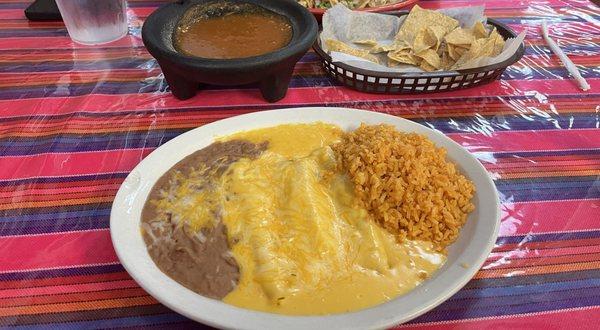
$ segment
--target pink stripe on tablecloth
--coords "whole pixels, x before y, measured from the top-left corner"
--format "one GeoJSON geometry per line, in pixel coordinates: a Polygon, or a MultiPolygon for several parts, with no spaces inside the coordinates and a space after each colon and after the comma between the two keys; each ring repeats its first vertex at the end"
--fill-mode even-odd
{"type": "Polygon", "coordinates": [[[118,289],[138,287],[138,286],[134,280],[117,280],[119,281],[114,281],[91,283],[86,283],[65,285],[53,286],[35,287],[0,290],[0,298],[7,298],[28,296],[51,295],[70,293],[87,292],[118,289]]]}
{"type": "MultiPolygon", "coordinates": [[[[0,38],[0,50],[15,49],[44,49],[48,48],[55,49],[61,48],[74,49],[89,49],[90,46],[81,45],[73,42],[68,36],[62,37],[20,37],[0,38]]],[[[134,47],[143,47],[143,41],[138,37],[129,34],[128,36],[113,42],[101,45],[102,48],[125,47],[129,48],[134,47]]]]}
{"type": "Polygon", "coordinates": [[[447,134],[448,136],[471,152],[492,152],[525,151],[557,150],[572,149],[576,149],[581,146],[593,146],[600,147],[600,134],[598,134],[598,129],[594,129],[550,130],[544,130],[544,135],[537,131],[502,131],[494,132],[489,135],[485,135],[477,133],[455,133],[447,134]]]}
{"type": "MultiPolygon", "coordinates": [[[[516,0],[462,0],[458,1],[444,1],[442,6],[439,2],[422,1],[418,3],[421,7],[430,9],[447,8],[469,6],[475,6],[482,5],[486,7],[486,9],[497,8],[508,8],[512,9],[521,8],[527,8],[531,5],[530,1],[516,0]]],[[[546,0],[542,2],[544,6],[561,6],[561,7],[565,5],[565,1],[559,0],[546,0]]]]}
{"type": "Polygon", "coordinates": [[[531,233],[535,234],[562,231],[578,231],[594,229],[600,229],[600,199],[592,199],[590,200],[575,200],[545,201],[510,203],[504,203],[502,206],[502,220],[500,228],[500,236],[521,235],[531,233]],[[569,221],[565,222],[564,219],[577,219],[577,221],[569,221]]]}
{"type": "Polygon", "coordinates": [[[118,261],[111,242],[110,234],[108,229],[96,230],[24,236],[16,236],[0,237],[0,248],[3,252],[0,256],[0,272],[18,271],[73,266],[85,264],[100,264],[118,261]]]}
{"type": "Polygon", "coordinates": [[[154,149],[124,149],[122,150],[71,153],[63,153],[45,154],[30,156],[4,157],[0,169],[0,180],[4,180],[45,176],[76,175],[109,173],[130,171],[136,165],[147,155],[154,149]]]}
{"type": "MultiPolygon", "coordinates": [[[[600,28],[592,23],[586,22],[560,22],[556,23],[549,23],[549,35],[556,39],[555,33],[557,33],[563,37],[567,37],[571,36],[576,35],[577,31],[586,31],[591,34],[596,33],[600,33],[600,28]]],[[[540,26],[538,22],[527,24],[506,24],[518,34],[524,31],[526,32],[527,36],[531,35],[535,36],[539,35],[540,26]]]]}
{"type": "Polygon", "coordinates": [[[26,19],[23,9],[4,9],[0,10],[0,19],[5,20],[26,19]]]}
{"type": "Polygon", "coordinates": [[[572,329],[575,324],[577,330],[598,329],[598,320],[600,320],[600,306],[587,307],[525,314],[483,318],[479,319],[467,319],[430,323],[408,324],[400,325],[394,329],[406,329],[449,330],[455,329],[466,330],[472,329],[474,330],[491,329],[545,329],[549,330],[560,329],[572,329]]]}
{"type": "MultiPolygon", "coordinates": [[[[486,0],[471,1],[463,0],[461,1],[448,1],[442,6],[433,2],[425,1],[420,2],[419,5],[424,8],[433,9],[437,9],[439,8],[481,5],[485,5],[487,9],[493,9],[498,8],[503,9],[509,7],[512,9],[525,8],[529,7],[529,2],[520,0],[498,0],[494,1],[486,0]]],[[[26,19],[24,14],[23,9],[2,9],[0,12],[0,19],[26,19]]],[[[139,17],[146,17],[157,8],[153,7],[140,7],[132,8],[128,8],[128,12],[134,16],[139,17]]],[[[565,5],[565,1],[555,0],[544,0],[544,6],[555,7],[561,7],[565,5]]]]}
{"type": "MultiPolygon", "coordinates": [[[[189,100],[181,101],[176,99],[168,93],[149,93],[109,95],[101,94],[91,94],[83,96],[36,98],[28,98],[12,100],[0,100],[0,118],[8,118],[19,116],[66,114],[76,112],[114,112],[116,104],[121,112],[145,110],[154,110],[159,104],[162,109],[204,108],[221,107],[242,107],[263,106],[267,105],[257,90],[253,89],[246,90],[226,89],[220,90],[200,91],[197,96],[189,100]],[[40,107],[42,101],[44,106],[40,107]]],[[[518,96],[529,95],[534,91],[540,95],[578,95],[582,93],[572,80],[535,80],[504,81],[498,81],[482,86],[449,92],[431,94],[426,97],[431,100],[442,99],[463,99],[471,97],[477,97],[518,96]]],[[[316,88],[308,87],[306,88],[291,88],[284,99],[269,107],[309,106],[313,104],[326,105],[330,104],[337,105],[341,102],[348,103],[351,107],[351,100],[361,100],[361,102],[377,101],[422,100],[422,95],[400,95],[368,94],[346,88],[342,89],[335,87],[322,87],[316,88]]],[[[600,91],[600,79],[588,79],[592,91],[600,91]]]]}

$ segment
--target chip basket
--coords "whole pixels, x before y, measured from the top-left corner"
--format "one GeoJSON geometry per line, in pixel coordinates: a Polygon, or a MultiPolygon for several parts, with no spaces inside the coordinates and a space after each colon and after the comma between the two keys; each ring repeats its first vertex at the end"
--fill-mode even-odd
{"type": "MultiPolygon", "coordinates": [[[[526,50],[522,43],[515,54],[505,61],[495,64],[477,68],[445,72],[425,72],[413,73],[381,72],[357,68],[340,62],[333,62],[330,56],[320,47],[320,34],[313,46],[316,53],[321,57],[323,67],[329,76],[344,85],[363,92],[387,94],[406,94],[425,93],[449,91],[477,86],[491,82],[500,77],[506,68],[520,60],[526,50]]],[[[517,37],[515,32],[505,25],[488,17],[487,24],[496,27],[498,32],[505,39],[517,37]]],[[[401,12],[388,12],[384,14],[401,16],[408,15],[406,10],[401,12]]]]}

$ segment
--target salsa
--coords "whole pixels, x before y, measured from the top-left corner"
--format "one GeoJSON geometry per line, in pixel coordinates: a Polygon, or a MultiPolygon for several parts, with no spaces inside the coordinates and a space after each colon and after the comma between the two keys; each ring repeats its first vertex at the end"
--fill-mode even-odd
{"type": "Polygon", "coordinates": [[[259,11],[230,13],[222,16],[202,18],[177,29],[175,35],[175,46],[179,52],[192,56],[215,59],[227,59],[251,57],[265,54],[280,49],[288,44],[292,36],[292,26],[286,18],[280,15],[265,10],[259,11]]]}

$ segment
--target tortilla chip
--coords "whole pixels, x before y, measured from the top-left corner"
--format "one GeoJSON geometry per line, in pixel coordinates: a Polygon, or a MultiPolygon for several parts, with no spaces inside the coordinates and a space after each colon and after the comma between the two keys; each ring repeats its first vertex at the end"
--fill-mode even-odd
{"type": "Polygon", "coordinates": [[[398,67],[402,65],[403,66],[418,66],[418,64],[409,64],[402,62],[397,61],[390,58],[389,57],[387,62],[389,67],[398,67]]]}
{"type": "Polygon", "coordinates": [[[376,53],[389,52],[389,51],[410,49],[410,46],[403,42],[393,42],[395,43],[387,44],[378,44],[370,49],[370,53],[376,53]]]}
{"type": "Polygon", "coordinates": [[[401,50],[399,51],[392,51],[388,52],[387,57],[392,60],[401,63],[405,64],[418,65],[418,60],[409,51],[405,50],[401,50]]]}
{"type": "Polygon", "coordinates": [[[447,44],[447,48],[449,57],[453,60],[456,61],[464,55],[469,49],[468,47],[462,47],[459,45],[447,44]]]}
{"type": "Polygon", "coordinates": [[[471,30],[462,28],[459,27],[453,30],[444,37],[444,40],[449,44],[456,45],[460,45],[466,47],[470,46],[471,43],[476,39],[471,30]]]}
{"type": "Polygon", "coordinates": [[[424,61],[423,61],[419,67],[423,70],[428,72],[435,71],[438,69],[428,64],[428,62],[424,61]]]}
{"type": "Polygon", "coordinates": [[[395,38],[397,40],[405,40],[412,44],[418,32],[430,26],[439,26],[447,31],[451,31],[459,25],[459,22],[455,19],[441,13],[431,10],[424,9],[417,5],[415,5],[407,16],[399,30],[395,38]]]}
{"type": "Polygon", "coordinates": [[[490,57],[498,55],[502,51],[505,42],[501,35],[494,29],[490,34],[489,38],[484,38],[478,39],[474,42],[469,50],[468,54],[473,58],[479,58],[485,56],[490,56],[490,57]]]}
{"type": "Polygon", "coordinates": [[[376,40],[370,39],[364,39],[366,40],[361,40],[353,41],[353,43],[360,45],[364,45],[366,46],[373,47],[377,45],[378,44],[376,40]]]}
{"type": "Polygon", "coordinates": [[[470,28],[460,28],[458,20],[438,12],[425,9],[415,5],[405,19],[394,39],[393,44],[379,43],[373,38],[368,36],[355,37],[353,43],[361,46],[355,46],[336,40],[330,39],[325,41],[326,47],[330,51],[340,52],[363,58],[376,63],[384,61],[379,53],[386,54],[388,66],[411,65],[419,67],[426,71],[445,70],[459,68],[463,66],[476,65],[480,63],[479,59],[488,56],[496,56],[503,51],[505,41],[495,29],[489,32],[487,26],[481,22],[477,22],[470,28]]]}
{"type": "Polygon", "coordinates": [[[458,68],[471,61],[478,58],[485,56],[493,51],[493,42],[489,43],[487,38],[476,39],[471,45],[471,48],[462,55],[456,62],[453,66],[453,68],[458,68]]]}
{"type": "Polygon", "coordinates": [[[436,40],[435,50],[437,51],[441,45],[443,41],[444,36],[450,31],[446,28],[441,26],[429,26],[428,29],[429,32],[432,38],[433,36],[436,40]]]}
{"type": "Polygon", "coordinates": [[[389,58],[388,59],[388,66],[391,67],[397,67],[401,65],[405,65],[405,63],[402,63],[389,58]]]}
{"type": "Polygon", "coordinates": [[[324,41],[327,48],[329,52],[333,51],[340,52],[362,58],[370,61],[379,64],[379,59],[375,56],[369,53],[369,50],[360,49],[354,48],[341,41],[333,39],[328,39],[324,41]]]}
{"type": "Polygon", "coordinates": [[[417,34],[413,42],[413,48],[416,54],[417,53],[427,49],[435,47],[438,42],[434,35],[429,30],[429,28],[422,28],[417,34]]]}
{"type": "Polygon", "coordinates": [[[465,55],[469,55],[472,58],[477,58],[482,56],[486,56],[492,53],[494,47],[495,39],[489,38],[481,38],[473,42],[470,49],[465,55]]]}
{"type": "Polygon", "coordinates": [[[357,7],[358,9],[365,8],[366,6],[370,4],[371,0],[360,0],[358,5],[357,7]]]}
{"type": "Polygon", "coordinates": [[[373,47],[369,49],[369,52],[373,54],[387,52],[391,51],[395,49],[395,46],[392,44],[388,45],[384,45],[378,44],[373,47]]]}
{"type": "Polygon", "coordinates": [[[448,69],[453,66],[453,65],[455,62],[448,54],[448,52],[442,52],[440,57],[441,59],[441,63],[440,65],[441,69],[447,70],[448,69]]]}
{"type": "Polygon", "coordinates": [[[482,38],[486,38],[488,36],[488,32],[486,28],[483,23],[478,21],[473,26],[471,30],[472,30],[472,34],[474,35],[476,39],[482,38]]]}
{"type": "Polygon", "coordinates": [[[412,48],[414,49],[415,53],[431,48],[437,51],[441,44],[444,36],[447,32],[445,28],[440,26],[430,26],[426,28],[419,31],[415,37],[412,48]]]}
{"type": "Polygon", "coordinates": [[[494,29],[488,38],[481,38],[476,40],[471,44],[471,48],[465,53],[461,56],[453,66],[453,68],[457,68],[461,67],[466,66],[466,64],[474,61],[483,57],[491,57],[496,56],[502,52],[505,42],[501,35],[499,35],[495,29],[494,29]]]}
{"type": "Polygon", "coordinates": [[[490,34],[489,38],[494,40],[494,45],[493,50],[490,56],[496,56],[498,55],[502,52],[504,48],[505,42],[504,38],[499,34],[495,28],[494,29],[490,34]]]}
{"type": "Polygon", "coordinates": [[[409,50],[411,49],[411,45],[406,42],[401,40],[396,40],[398,41],[394,41],[393,45],[396,47],[394,49],[398,51],[403,50],[409,50]]]}
{"type": "MultiPolygon", "coordinates": [[[[421,62],[426,62],[432,67],[437,70],[437,69],[441,68],[441,59],[438,55],[436,51],[432,49],[427,49],[425,50],[415,54],[415,56],[422,59],[423,61],[421,62]]],[[[420,64],[423,65],[423,63],[420,64]]]]}
{"type": "Polygon", "coordinates": [[[442,56],[443,53],[447,53],[448,46],[447,43],[443,42],[442,42],[439,47],[438,46],[437,52],[439,56],[442,56]]]}

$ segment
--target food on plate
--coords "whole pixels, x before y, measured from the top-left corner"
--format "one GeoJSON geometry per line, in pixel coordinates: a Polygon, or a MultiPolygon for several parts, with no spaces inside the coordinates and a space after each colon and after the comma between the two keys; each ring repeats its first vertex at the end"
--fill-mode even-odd
{"type": "Polygon", "coordinates": [[[266,144],[258,145],[243,141],[235,141],[216,142],[205,148],[194,153],[178,163],[156,183],[142,212],[142,229],[149,253],[161,270],[180,283],[198,293],[213,298],[221,299],[236,286],[239,276],[239,270],[234,258],[230,255],[226,231],[219,210],[216,189],[219,179],[230,164],[243,158],[254,159],[265,150],[266,144]]]}
{"type": "Polygon", "coordinates": [[[445,157],[445,152],[425,137],[417,134],[396,132],[393,127],[382,125],[373,126],[363,125],[354,131],[345,132],[335,125],[323,123],[283,125],[242,132],[220,138],[214,143],[182,160],[161,177],[150,193],[142,214],[142,231],[150,256],[163,272],[195,292],[242,308],[292,315],[319,315],[353,311],[377,305],[412,290],[435,272],[445,261],[445,248],[455,240],[468,214],[472,209],[473,186],[445,157]]]}
{"type": "Polygon", "coordinates": [[[425,71],[448,70],[454,70],[468,65],[485,57],[493,57],[499,55],[504,49],[505,41],[495,28],[490,29],[481,22],[476,22],[472,27],[461,27],[459,21],[440,12],[424,9],[416,5],[405,18],[392,41],[380,42],[373,40],[353,40],[353,46],[335,39],[325,39],[325,45],[328,50],[344,53],[360,57],[379,64],[386,62],[381,57],[384,53],[387,58],[387,66],[394,67],[401,65],[409,65],[416,66],[425,71]]]}
{"type": "Polygon", "coordinates": [[[355,131],[345,134],[341,142],[332,146],[339,156],[339,165],[347,172],[354,185],[356,195],[361,199],[362,203],[378,223],[401,239],[421,240],[433,242],[438,248],[443,249],[455,241],[470,212],[475,208],[471,201],[475,190],[473,183],[460,173],[453,164],[445,159],[446,151],[442,148],[438,148],[426,137],[413,133],[404,133],[396,131],[392,126],[370,126],[362,125],[355,131]]]}
{"type": "Polygon", "coordinates": [[[196,18],[189,20],[185,20],[185,24],[178,26],[175,32],[174,41],[175,48],[181,53],[192,56],[215,59],[222,59],[243,58],[261,55],[275,51],[287,45],[292,37],[292,26],[287,18],[258,6],[247,4],[251,8],[244,8],[240,11],[216,16],[200,15],[196,18]]]}
{"type": "Polygon", "coordinates": [[[405,1],[403,0],[298,0],[298,3],[308,8],[320,8],[324,9],[329,8],[337,4],[342,4],[346,6],[351,9],[355,9],[377,7],[395,4],[405,1]]]}

